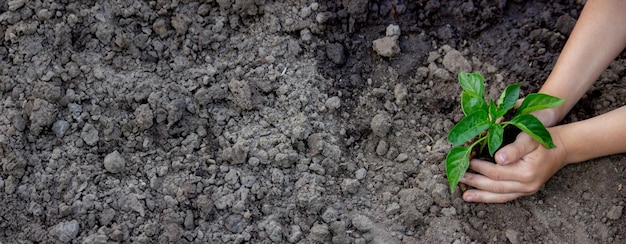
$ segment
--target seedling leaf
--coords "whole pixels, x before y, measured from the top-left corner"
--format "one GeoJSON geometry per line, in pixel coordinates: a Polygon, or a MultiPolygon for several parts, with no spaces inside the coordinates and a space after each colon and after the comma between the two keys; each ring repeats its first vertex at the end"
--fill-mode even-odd
{"type": "Polygon", "coordinates": [[[548,108],[556,107],[562,104],[565,100],[560,98],[545,94],[541,93],[533,93],[526,96],[520,106],[517,110],[516,115],[524,114],[528,114],[532,112],[548,108]]]}
{"type": "Polygon", "coordinates": [[[462,109],[464,113],[466,116],[480,110],[486,110],[487,106],[486,101],[485,103],[484,97],[480,96],[476,93],[467,91],[463,91],[461,95],[461,101],[462,109]]]}
{"type": "Polygon", "coordinates": [[[504,92],[503,92],[498,100],[497,104],[498,106],[498,110],[502,112],[500,113],[506,114],[506,112],[515,106],[515,104],[519,98],[520,88],[521,85],[518,83],[514,84],[512,84],[506,87],[504,92]]]}
{"type": "Polygon", "coordinates": [[[455,147],[451,149],[446,158],[446,173],[451,191],[453,193],[455,192],[457,184],[469,167],[469,156],[472,149],[472,145],[467,147],[455,147]]]}
{"type": "Polygon", "coordinates": [[[527,96],[510,121],[500,121],[511,109],[513,109],[519,98],[521,84],[517,83],[507,86],[497,101],[485,99],[485,88],[484,79],[480,74],[460,72],[458,76],[460,85],[463,89],[461,96],[461,106],[465,117],[458,122],[449,132],[447,138],[454,146],[446,156],[446,173],[452,194],[456,191],[457,184],[469,168],[470,156],[474,149],[488,150],[491,156],[502,146],[504,139],[504,128],[509,124],[517,127],[547,148],[555,147],[549,132],[544,126],[531,112],[547,108],[559,106],[563,103],[563,99],[544,94],[531,94],[527,96]]]}
{"type": "Polygon", "coordinates": [[[488,149],[491,156],[493,157],[495,152],[497,151],[502,144],[503,140],[503,138],[504,130],[502,126],[498,124],[491,124],[488,131],[488,149]]]}
{"type": "Polygon", "coordinates": [[[504,114],[499,111],[497,106],[495,102],[494,101],[490,99],[489,108],[488,108],[490,119],[490,121],[495,122],[497,119],[498,118],[503,116],[504,114]]]}
{"type": "Polygon", "coordinates": [[[480,110],[482,111],[477,111],[467,116],[460,121],[453,127],[449,133],[447,138],[454,146],[458,146],[473,138],[489,128],[490,123],[488,119],[488,115],[486,111],[480,110]]]}
{"type": "Polygon", "coordinates": [[[476,73],[472,73],[460,72],[458,76],[459,82],[464,91],[472,92],[476,94],[480,97],[484,97],[485,90],[484,79],[480,74],[476,73]]]}
{"type": "Polygon", "coordinates": [[[534,139],[540,143],[547,148],[554,148],[556,147],[553,143],[551,136],[548,130],[544,126],[541,121],[538,120],[535,116],[528,114],[523,114],[513,118],[509,123],[515,126],[532,137],[534,139]]]}

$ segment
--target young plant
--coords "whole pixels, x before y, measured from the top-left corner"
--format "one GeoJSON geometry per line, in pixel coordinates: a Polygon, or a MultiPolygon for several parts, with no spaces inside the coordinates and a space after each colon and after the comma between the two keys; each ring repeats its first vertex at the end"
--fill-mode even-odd
{"type": "Polygon", "coordinates": [[[491,157],[499,149],[503,142],[504,128],[509,125],[513,125],[529,135],[538,142],[547,148],[555,148],[549,132],[537,118],[529,113],[535,111],[558,106],[562,104],[564,100],[550,95],[538,93],[529,94],[517,109],[510,120],[504,121],[503,117],[514,107],[519,98],[520,83],[508,85],[497,101],[490,99],[488,103],[485,97],[485,88],[484,79],[479,73],[469,73],[461,72],[458,76],[459,82],[463,90],[461,94],[461,106],[465,117],[456,124],[450,131],[447,138],[454,146],[446,156],[446,172],[451,192],[454,192],[459,181],[468,169],[471,155],[475,147],[479,146],[481,152],[486,147],[491,157]]]}

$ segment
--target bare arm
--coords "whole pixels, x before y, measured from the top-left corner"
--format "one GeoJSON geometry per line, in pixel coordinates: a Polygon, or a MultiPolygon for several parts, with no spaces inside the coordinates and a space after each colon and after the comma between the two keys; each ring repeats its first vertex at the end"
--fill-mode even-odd
{"type": "Polygon", "coordinates": [[[550,94],[567,100],[562,106],[553,110],[554,114],[541,118],[547,126],[555,125],[568,113],[610,63],[626,46],[626,1],[620,0],[588,0],[553,70],[539,92],[550,94]]]}
{"type": "Polygon", "coordinates": [[[571,163],[576,163],[603,156],[626,152],[626,106],[625,106],[605,114],[589,119],[573,123],[555,127],[563,145],[562,146],[566,153],[564,161],[568,164],[571,163]]]}
{"type": "Polygon", "coordinates": [[[476,188],[466,191],[463,196],[466,201],[475,202],[504,202],[537,192],[547,180],[565,165],[616,153],[626,152],[626,106],[590,119],[565,125],[555,126],[578,101],[609,64],[626,47],[626,0],[589,0],[586,5],[552,72],[540,92],[563,98],[567,101],[558,108],[539,111],[537,115],[546,126],[553,126],[549,130],[557,147],[553,149],[548,149],[540,145],[525,133],[520,133],[515,141],[499,150],[495,156],[497,164],[476,159],[470,161],[470,168],[477,173],[467,172],[460,181],[476,188]]]}

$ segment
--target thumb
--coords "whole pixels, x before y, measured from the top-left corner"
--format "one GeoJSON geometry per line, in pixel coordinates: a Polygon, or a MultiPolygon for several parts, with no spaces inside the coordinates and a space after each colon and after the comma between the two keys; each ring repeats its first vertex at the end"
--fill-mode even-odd
{"type": "Polygon", "coordinates": [[[521,132],[516,138],[514,142],[503,147],[496,152],[495,157],[496,163],[502,165],[506,165],[517,161],[537,148],[538,143],[531,138],[528,134],[521,132]]]}

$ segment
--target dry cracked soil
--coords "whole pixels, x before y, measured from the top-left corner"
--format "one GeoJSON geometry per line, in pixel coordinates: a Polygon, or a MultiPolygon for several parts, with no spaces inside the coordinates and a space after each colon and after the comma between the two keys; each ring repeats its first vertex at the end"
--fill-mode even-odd
{"type": "MultiPolygon", "coordinates": [[[[450,194],[444,170],[444,158],[451,145],[446,140],[447,132],[461,116],[456,76],[459,71],[475,71],[484,74],[492,98],[508,84],[521,81],[523,93],[536,92],[549,73],[580,12],[584,1],[536,1],[346,0],[328,1],[214,0],[192,1],[0,0],[0,8],[0,216],[0,243],[529,243],[626,243],[626,219],[623,215],[626,196],[626,156],[614,155],[563,168],[536,194],[504,204],[464,203],[458,193],[450,194]]],[[[618,57],[563,122],[586,119],[626,104],[626,58],[618,57]]]]}

